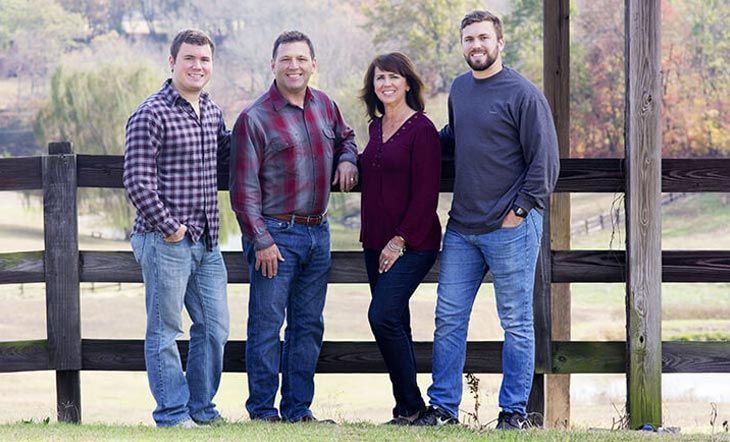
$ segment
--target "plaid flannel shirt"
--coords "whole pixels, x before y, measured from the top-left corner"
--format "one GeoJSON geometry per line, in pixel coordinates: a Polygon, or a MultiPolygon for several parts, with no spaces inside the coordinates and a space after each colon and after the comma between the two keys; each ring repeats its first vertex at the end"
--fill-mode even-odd
{"type": "Polygon", "coordinates": [[[244,238],[253,242],[257,251],[275,244],[264,223],[264,216],[289,214],[306,215],[320,215],[326,212],[334,167],[344,160],[357,165],[357,151],[354,132],[345,122],[335,102],[322,92],[312,88],[307,88],[303,109],[291,104],[281,95],[274,82],[269,90],[241,113],[234,127],[232,135],[232,154],[230,176],[230,194],[232,207],[237,217],[244,238]]]}
{"type": "Polygon", "coordinates": [[[143,101],[127,121],[126,132],[123,182],[128,195],[137,211],[132,233],[159,232],[166,237],[175,233],[182,224],[186,225],[191,239],[196,242],[205,234],[210,250],[218,245],[219,229],[220,224],[217,197],[217,166],[219,161],[226,163],[230,148],[230,135],[226,128],[220,108],[203,92],[199,98],[200,119],[191,106],[173,87],[169,78],[159,91],[143,101]]]}

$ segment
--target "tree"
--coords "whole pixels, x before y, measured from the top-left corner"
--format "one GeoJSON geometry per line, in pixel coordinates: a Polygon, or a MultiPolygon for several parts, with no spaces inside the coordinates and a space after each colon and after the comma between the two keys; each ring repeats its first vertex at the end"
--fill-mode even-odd
{"type": "Polygon", "coordinates": [[[543,41],[543,0],[514,0],[512,10],[503,20],[503,28],[505,39],[505,49],[503,53],[503,59],[506,64],[514,67],[539,87],[542,87],[543,41]]]}
{"type": "Polygon", "coordinates": [[[417,2],[402,0],[376,0],[374,4],[363,11],[366,18],[365,29],[373,34],[372,41],[380,51],[390,51],[397,50],[403,52],[411,58],[427,84],[431,87],[429,91],[430,95],[448,92],[455,76],[464,69],[464,62],[460,55],[459,26],[462,16],[471,10],[479,7],[479,2],[471,0],[425,0],[417,2]]]}
{"type": "Polygon", "coordinates": [[[80,14],[85,18],[90,32],[90,38],[114,31],[120,34],[124,32],[123,23],[125,17],[130,14],[132,5],[132,0],[59,0],[62,6],[68,11],[80,14]]]}
{"type": "MultiPolygon", "coordinates": [[[[141,101],[160,86],[160,80],[155,70],[142,63],[132,66],[121,64],[110,64],[79,71],[58,67],[52,77],[50,100],[47,106],[39,111],[36,121],[36,133],[43,144],[52,139],[70,140],[76,152],[94,154],[119,155],[123,153],[125,124],[128,117],[141,101]]],[[[133,219],[133,211],[123,191],[104,189],[88,189],[81,193],[80,206],[88,210],[99,210],[112,225],[128,233],[133,219]]]]}
{"type": "Polygon", "coordinates": [[[59,4],[52,0],[1,0],[0,6],[0,65],[4,66],[6,72],[14,76],[25,77],[31,79],[31,93],[35,92],[41,81],[58,61],[62,59],[64,54],[76,47],[76,40],[84,35],[84,22],[80,15],[67,12],[59,4]]]}

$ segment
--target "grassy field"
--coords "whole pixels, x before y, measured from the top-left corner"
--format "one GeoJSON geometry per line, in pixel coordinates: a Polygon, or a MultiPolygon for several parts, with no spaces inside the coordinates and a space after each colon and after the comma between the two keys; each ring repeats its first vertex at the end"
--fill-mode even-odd
{"type": "MultiPolygon", "coordinates": [[[[727,339],[730,329],[730,284],[663,284],[663,330],[665,339],[727,339]]],[[[153,402],[148,390],[144,373],[100,372],[82,372],[82,411],[86,423],[133,424],[150,425],[153,402]]],[[[144,298],[142,284],[86,284],[82,285],[82,334],[84,338],[142,339],[144,334],[144,298]]],[[[316,415],[341,421],[381,422],[388,419],[392,401],[387,375],[318,375],[314,411],[316,415]]],[[[664,375],[664,415],[666,425],[681,426],[683,431],[710,433],[711,402],[718,403],[719,423],[730,418],[730,375],[664,375]]],[[[723,228],[730,216],[720,194],[689,197],[665,209],[665,229],[664,248],[730,249],[730,237],[723,228]],[[677,237],[675,232],[686,231],[689,224],[695,234],[677,237]]],[[[623,340],[625,331],[623,284],[572,284],[572,340],[623,340]]],[[[619,417],[625,394],[625,377],[621,375],[574,375],[571,388],[573,425],[579,428],[610,428],[619,417]]],[[[0,374],[0,424],[30,419],[38,421],[55,416],[54,373],[50,372],[0,374]]],[[[42,284],[0,285],[0,341],[45,339],[46,329],[44,290],[42,284]]],[[[325,340],[372,340],[366,317],[369,295],[366,285],[337,284],[330,287],[325,312],[325,340]]],[[[25,200],[16,193],[0,193],[0,253],[21,250],[39,250],[43,248],[42,213],[35,199],[25,200]]],[[[501,340],[501,333],[496,315],[491,285],[483,285],[475,304],[469,331],[470,340],[501,340]]],[[[247,395],[245,374],[225,373],[216,401],[225,416],[236,421],[245,420],[244,401],[247,395]]],[[[432,340],[435,285],[423,285],[412,299],[413,334],[416,341],[432,340]]],[[[128,242],[92,237],[90,233],[102,230],[98,216],[86,215],[79,220],[80,248],[88,250],[129,250],[128,242]]],[[[230,285],[231,339],[245,340],[247,285],[230,285]]],[[[489,420],[497,415],[497,393],[500,375],[480,375],[480,415],[489,420]]],[[[577,216],[591,216],[610,210],[613,195],[578,195],[572,199],[577,216]]],[[[606,249],[610,248],[610,231],[573,238],[576,248],[606,249]]],[[[337,248],[357,248],[357,231],[339,226],[332,228],[337,248]]],[[[584,433],[542,433],[557,438],[549,440],[583,439],[584,433]]],[[[13,425],[0,428],[0,440],[8,439],[3,432],[31,428],[28,439],[36,426],[13,425]]],[[[117,432],[134,434],[144,439],[144,428],[130,427],[117,432]]],[[[465,393],[462,411],[473,411],[474,399],[465,393]]],[[[418,375],[423,394],[430,381],[430,375],[418,375]]],[[[430,440],[427,432],[413,434],[414,440],[430,440]]],[[[241,423],[229,431],[246,433],[248,427],[241,423]]],[[[52,433],[68,430],[52,425],[44,428],[52,433]]],[[[205,433],[214,438],[228,438],[232,436],[205,433]]],[[[624,243],[614,241],[613,249],[621,249],[624,243]]],[[[448,207],[444,201],[440,208],[444,217],[448,207]]],[[[354,438],[360,426],[353,426],[354,438]]]]}
{"type": "Polygon", "coordinates": [[[0,440],[73,440],[77,441],[122,440],[144,441],[149,440],[219,440],[283,442],[295,441],[523,441],[527,442],[558,441],[614,442],[656,440],[691,441],[729,441],[730,437],[725,433],[710,435],[672,435],[653,433],[618,431],[576,431],[534,430],[519,432],[503,432],[489,429],[480,431],[461,426],[434,428],[399,428],[373,425],[368,423],[351,423],[339,425],[311,424],[267,424],[247,422],[229,424],[213,428],[183,429],[157,429],[146,426],[113,426],[91,425],[78,426],[62,424],[25,423],[0,426],[0,440]]]}

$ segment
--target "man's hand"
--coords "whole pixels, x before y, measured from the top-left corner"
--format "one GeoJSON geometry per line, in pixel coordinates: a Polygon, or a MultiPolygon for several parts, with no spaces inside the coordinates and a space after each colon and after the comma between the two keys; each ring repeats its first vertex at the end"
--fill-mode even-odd
{"type": "Polygon", "coordinates": [[[257,271],[261,270],[261,272],[264,277],[272,278],[276,276],[278,271],[278,261],[285,261],[275,243],[273,245],[265,249],[255,251],[256,260],[255,265],[255,270],[257,271]]]}
{"type": "Polygon", "coordinates": [[[187,229],[186,225],[182,224],[175,233],[164,238],[165,241],[169,243],[175,243],[181,241],[184,237],[188,229],[187,229]]]}
{"type": "Polygon", "coordinates": [[[517,216],[513,210],[510,210],[503,220],[501,227],[504,228],[513,228],[519,226],[524,220],[524,218],[517,216]]]}
{"type": "Polygon", "coordinates": [[[338,165],[334,175],[332,185],[336,185],[339,183],[341,192],[348,192],[358,183],[358,171],[355,165],[347,161],[341,161],[338,165]]]}

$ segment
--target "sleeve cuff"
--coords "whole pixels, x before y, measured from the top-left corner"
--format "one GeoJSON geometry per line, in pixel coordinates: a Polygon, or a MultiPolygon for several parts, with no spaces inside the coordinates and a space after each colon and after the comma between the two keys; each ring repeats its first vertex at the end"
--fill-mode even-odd
{"type": "Polygon", "coordinates": [[[166,237],[167,237],[175,233],[179,229],[181,225],[178,221],[174,219],[170,219],[158,225],[158,230],[166,237]]]}
{"type": "Polygon", "coordinates": [[[253,241],[254,245],[254,250],[259,251],[257,250],[262,250],[270,247],[275,244],[275,243],[271,235],[267,231],[261,235],[256,237],[253,241]]]}
{"type": "Polygon", "coordinates": [[[348,153],[343,153],[338,159],[337,164],[338,164],[344,161],[349,162],[351,163],[357,167],[358,163],[357,155],[347,152],[348,153]]]}
{"type": "Polygon", "coordinates": [[[529,213],[536,205],[533,198],[523,194],[518,194],[518,195],[513,204],[524,209],[529,213]]]}

